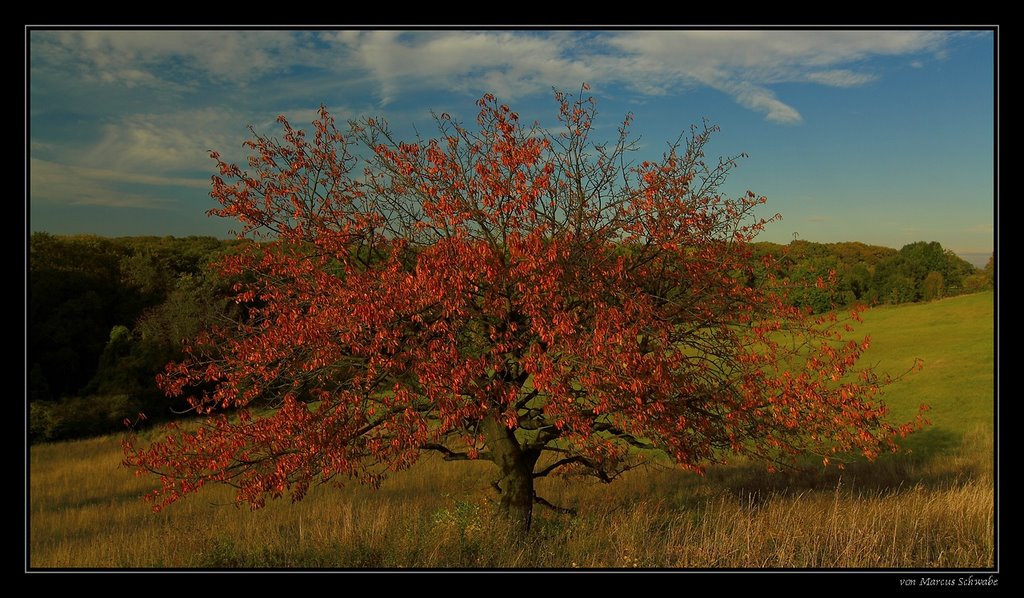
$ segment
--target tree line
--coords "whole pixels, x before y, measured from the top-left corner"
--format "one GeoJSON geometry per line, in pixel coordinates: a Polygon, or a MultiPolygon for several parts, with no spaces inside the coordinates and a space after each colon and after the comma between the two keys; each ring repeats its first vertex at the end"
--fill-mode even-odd
{"type": "Polygon", "coordinates": [[[757,254],[774,258],[770,269],[763,268],[761,273],[788,281],[791,289],[789,300],[816,313],[855,304],[876,305],[928,301],[992,288],[994,275],[994,256],[990,257],[986,267],[979,269],[937,242],[918,241],[897,249],[855,242],[823,243],[795,240],[788,245],[763,242],[755,244],[757,254]],[[816,284],[819,278],[826,280],[831,284],[816,284]]]}
{"type": "MultiPolygon", "coordinates": [[[[212,238],[60,236],[38,231],[30,237],[27,360],[27,391],[30,439],[35,442],[103,434],[122,429],[124,420],[134,420],[141,411],[152,423],[187,410],[186,400],[168,398],[156,386],[155,377],[167,363],[181,359],[183,341],[218,323],[247,317],[246,310],[234,300],[234,280],[207,266],[245,242],[212,238]]],[[[897,249],[852,242],[824,244],[795,239],[791,244],[755,243],[755,254],[772,257],[757,273],[790,283],[790,302],[817,313],[856,303],[872,305],[927,301],[993,287],[993,258],[980,270],[935,242],[916,242],[897,249]],[[815,284],[820,278],[830,284],[815,284]]]]}
{"type": "Polygon", "coordinates": [[[238,242],[211,238],[59,236],[36,232],[30,238],[27,383],[30,437],[33,441],[52,440],[107,433],[122,428],[124,418],[135,418],[140,411],[159,420],[187,407],[187,402],[167,399],[157,388],[154,379],[167,363],[181,357],[182,343],[223,318],[241,317],[240,309],[231,299],[231,282],[207,267],[210,261],[238,246],[238,242]]]}

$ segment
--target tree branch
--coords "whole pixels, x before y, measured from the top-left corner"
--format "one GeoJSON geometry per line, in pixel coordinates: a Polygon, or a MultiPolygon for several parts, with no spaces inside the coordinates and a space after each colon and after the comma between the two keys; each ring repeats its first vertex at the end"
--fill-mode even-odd
{"type": "Polygon", "coordinates": [[[535,494],[534,497],[534,502],[544,506],[556,512],[566,514],[573,515],[577,515],[577,510],[573,508],[560,507],[551,503],[545,499],[535,494]]]}
{"type": "Polygon", "coordinates": [[[533,474],[533,478],[545,477],[558,468],[572,464],[580,464],[592,470],[594,475],[606,483],[611,483],[612,477],[608,473],[584,457],[579,455],[565,458],[555,462],[544,469],[533,474]]]}
{"type": "Polygon", "coordinates": [[[634,447],[649,450],[654,450],[659,447],[642,442],[632,435],[609,423],[603,423],[599,422],[593,426],[593,431],[605,431],[610,433],[634,447]]]}
{"type": "Polygon", "coordinates": [[[529,402],[531,400],[537,396],[540,392],[535,388],[529,392],[519,399],[515,405],[516,409],[524,409],[529,402]]]}
{"type": "Polygon", "coordinates": [[[420,446],[421,450],[431,450],[444,454],[444,461],[473,460],[479,459],[490,460],[491,457],[489,452],[481,452],[476,459],[470,457],[468,453],[460,452],[456,452],[440,444],[434,443],[427,443],[420,446]]]}

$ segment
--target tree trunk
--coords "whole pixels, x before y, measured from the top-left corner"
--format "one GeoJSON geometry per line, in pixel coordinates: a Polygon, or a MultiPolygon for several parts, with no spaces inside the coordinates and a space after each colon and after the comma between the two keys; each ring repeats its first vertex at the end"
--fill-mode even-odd
{"type": "Polygon", "coordinates": [[[501,477],[495,485],[500,494],[499,508],[501,513],[507,517],[514,526],[524,532],[530,531],[534,499],[533,469],[539,457],[539,450],[522,450],[513,430],[508,428],[500,417],[488,417],[482,423],[482,431],[492,455],[492,459],[499,469],[501,477]]]}

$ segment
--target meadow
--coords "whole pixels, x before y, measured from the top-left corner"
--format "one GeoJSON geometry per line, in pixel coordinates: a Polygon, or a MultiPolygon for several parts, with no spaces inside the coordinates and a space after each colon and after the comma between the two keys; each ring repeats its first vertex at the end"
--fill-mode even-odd
{"type": "Polygon", "coordinates": [[[212,487],[155,515],[139,497],[156,483],[121,467],[120,437],[110,436],[29,447],[29,568],[263,568],[373,567],[485,568],[986,568],[995,566],[993,293],[989,292],[906,306],[867,310],[858,332],[873,337],[865,359],[896,376],[921,358],[925,366],[886,390],[894,422],[912,418],[921,402],[929,405],[931,426],[905,440],[906,451],[873,461],[794,473],[767,474],[763,465],[741,462],[711,468],[704,477],[661,466],[632,471],[611,485],[582,480],[540,479],[537,492],[556,504],[578,509],[572,517],[537,507],[533,532],[522,539],[493,518],[491,463],[447,462],[429,455],[410,470],[393,475],[378,492],[361,486],[315,488],[303,502],[275,501],[259,512],[235,507],[229,489],[212,487]]]}

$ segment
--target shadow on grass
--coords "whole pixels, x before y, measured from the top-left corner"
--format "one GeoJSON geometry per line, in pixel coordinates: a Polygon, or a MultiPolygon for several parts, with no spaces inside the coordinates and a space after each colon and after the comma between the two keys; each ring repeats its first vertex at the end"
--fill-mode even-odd
{"type": "Polygon", "coordinates": [[[707,482],[736,496],[744,498],[799,493],[804,491],[840,489],[860,494],[881,495],[903,492],[913,488],[942,489],[959,485],[971,480],[992,475],[992,450],[991,433],[976,432],[963,435],[939,429],[927,429],[909,438],[899,453],[882,455],[874,461],[868,461],[862,457],[843,464],[841,468],[834,463],[824,468],[820,461],[809,458],[801,461],[799,470],[769,473],[763,464],[751,463],[727,467],[710,469],[707,473],[707,482]]]}
{"type": "MultiPolygon", "coordinates": [[[[333,566],[329,557],[332,549],[336,551],[338,547],[331,547],[322,554],[313,550],[290,550],[266,548],[247,550],[237,546],[231,538],[222,538],[215,541],[207,551],[197,555],[196,562],[190,565],[198,568],[218,570],[258,569],[320,568],[333,566]]],[[[374,564],[364,564],[360,563],[353,566],[377,566],[374,564]]]]}

